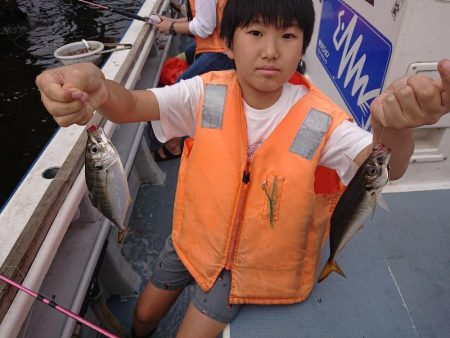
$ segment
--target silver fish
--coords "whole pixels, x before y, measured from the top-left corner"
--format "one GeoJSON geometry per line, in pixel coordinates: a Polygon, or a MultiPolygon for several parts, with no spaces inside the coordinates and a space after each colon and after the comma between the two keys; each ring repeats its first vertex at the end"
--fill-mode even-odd
{"type": "Polygon", "coordinates": [[[127,179],[118,152],[106,136],[101,127],[92,126],[86,130],[88,135],[85,156],[85,177],[90,199],[94,206],[108,219],[119,228],[119,242],[122,240],[126,230],[124,223],[128,207],[130,206],[131,200],[127,179]]]}
{"type": "Polygon", "coordinates": [[[366,218],[374,212],[377,202],[380,203],[382,188],[389,182],[389,169],[388,164],[391,154],[390,149],[381,144],[377,144],[370,155],[359,168],[347,187],[337,204],[330,221],[330,254],[328,260],[321,273],[319,279],[319,283],[323,281],[333,270],[345,277],[345,275],[336,262],[336,256],[345,246],[355,233],[363,227],[363,223],[366,218]]]}

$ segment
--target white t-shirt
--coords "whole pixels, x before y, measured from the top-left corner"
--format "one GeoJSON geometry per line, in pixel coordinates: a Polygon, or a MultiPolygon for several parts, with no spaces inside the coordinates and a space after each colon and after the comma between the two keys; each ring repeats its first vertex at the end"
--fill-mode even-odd
{"type": "MultiPolygon", "coordinates": [[[[188,136],[195,137],[196,116],[199,99],[203,94],[204,87],[201,77],[197,76],[190,79],[181,81],[175,85],[151,89],[157,98],[160,112],[160,121],[152,121],[153,131],[160,142],[165,142],[174,137],[188,136]]],[[[372,134],[362,129],[354,122],[344,121],[332,133],[322,152],[319,163],[336,171],[344,184],[348,183],[354,173],[353,167],[348,164],[348,158],[353,159],[366,147],[372,143],[372,134]]],[[[270,134],[298,100],[308,92],[306,86],[287,83],[283,87],[282,96],[270,107],[263,110],[258,110],[251,107],[244,102],[244,109],[246,118],[248,135],[248,152],[250,157],[259,147],[270,134]]]]}
{"type": "Polygon", "coordinates": [[[216,26],[217,14],[216,8],[217,6],[217,0],[195,0],[195,15],[189,23],[189,30],[193,35],[205,38],[212,34],[216,26]]]}

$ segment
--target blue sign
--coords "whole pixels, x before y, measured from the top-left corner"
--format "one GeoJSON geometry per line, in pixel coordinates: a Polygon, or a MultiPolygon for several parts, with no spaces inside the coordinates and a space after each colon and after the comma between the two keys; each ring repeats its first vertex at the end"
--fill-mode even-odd
{"type": "Polygon", "coordinates": [[[381,93],[388,67],[392,50],[392,43],[369,23],[342,0],[324,0],[322,6],[322,12],[316,52],[319,59],[329,75],[353,116],[360,126],[367,130],[370,130],[370,103],[381,93]]]}

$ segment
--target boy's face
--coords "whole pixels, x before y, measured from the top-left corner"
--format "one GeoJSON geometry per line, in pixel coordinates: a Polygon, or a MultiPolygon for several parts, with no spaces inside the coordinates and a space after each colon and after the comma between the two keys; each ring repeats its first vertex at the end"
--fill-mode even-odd
{"type": "Polygon", "coordinates": [[[298,64],[302,56],[303,32],[299,27],[295,26],[279,29],[274,26],[267,26],[261,23],[256,22],[246,27],[241,27],[236,29],[233,40],[231,49],[227,50],[227,55],[235,61],[238,79],[242,92],[244,100],[251,106],[257,109],[263,109],[268,107],[277,101],[281,94],[283,84],[287,82],[295,71],[298,64]]]}

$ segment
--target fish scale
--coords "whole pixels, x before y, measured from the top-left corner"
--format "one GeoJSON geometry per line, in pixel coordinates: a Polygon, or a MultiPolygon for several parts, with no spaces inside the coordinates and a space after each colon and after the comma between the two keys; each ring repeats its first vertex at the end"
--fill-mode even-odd
{"type": "Polygon", "coordinates": [[[85,176],[91,202],[99,211],[115,225],[119,228],[119,242],[123,237],[124,233],[127,229],[124,224],[127,211],[131,201],[127,179],[123,166],[117,151],[111,142],[104,133],[101,127],[92,126],[87,129],[88,137],[85,155],[85,176]]]}
{"type": "Polygon", "coordinates": [[[334,210],[330,220],[330,255],[319,277],[319,283],[325,279],[333,270],[345,277],[345,275],[336,262],[336,256],[346,245],[356,232],[362,228],[364,220],[375,211],[377,199],[381,198],[380,194],[382,189],[389,181],[389,169],[388,164],[391,154],[390,150],[382,144],[378,144],[374,148],[372,152],[369,156],[359,168],[339,200],[334,210]]]}

